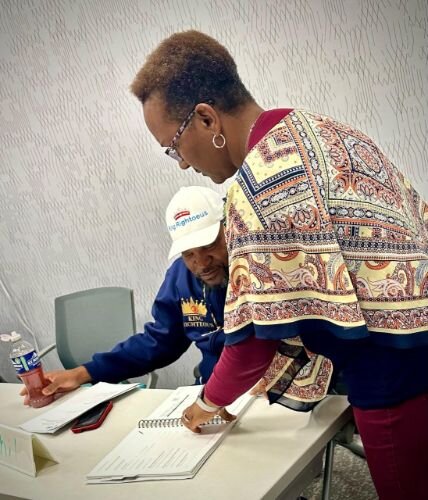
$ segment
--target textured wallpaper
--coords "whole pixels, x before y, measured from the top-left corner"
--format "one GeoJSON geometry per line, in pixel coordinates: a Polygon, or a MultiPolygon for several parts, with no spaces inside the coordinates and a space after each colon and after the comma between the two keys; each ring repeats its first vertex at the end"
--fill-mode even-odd
{"type": "MultiPolygon", "coordinates": [[[[16,329],[29,338],[34,335],[40,349],[54,340],[53,300],[56,296],[91,287],[111,285],[126,286],[135,290],[137,322],[139,329],[150,316],[150,306],[166,269],[169,241],[162,217],[167,202],[180,185],[210,184],[198,175],[180,171],[163,153],[145,129],[140,106],[127,88],[149,51],[168,34],[193,27],[209,33],[225,44],[236,58],[242,77],[262,107],[302,107],[330,115],[357,126],[373,137],[397,165],[413,180],[424,197],[428,197],[427,107],[428,85],[428,4],[426,0],[153,0],[51,0],[0,0],[0,333],[16,329]]],[[[172,387],[192,381],[191,371],[199,356],[193,350],[186,357],[160,373],[159,387],[172,387]]],[[[9,380],[14,380],[4,346],[0,346],[0,375],[9,380]]],[[[60,367],[56,354],[50,354],[44,363],[48,369],[60,367]]]]}

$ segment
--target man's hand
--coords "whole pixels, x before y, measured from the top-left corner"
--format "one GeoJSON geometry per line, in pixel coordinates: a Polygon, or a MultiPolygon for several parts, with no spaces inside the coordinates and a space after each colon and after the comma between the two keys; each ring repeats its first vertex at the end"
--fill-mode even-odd
{"type": "MultiPolygon", "coordinates": [[[[229,413],[225,408],[221,408],[218,412],[209,412],[202,409],[195,403],[190,406],[184,410],[181,420],[184,426],[191,430],[193,432],[198,433],[202,432],[200,426],[205,423],[206,423],[217,415],[218,415],[224,420],[228,422],[235,420],[236,416],[229,413]]],[[[205,402],[209,403],[205,399],[205,402]]]]}
{"type": "MultiPolygon", "coordinates": [[[[91,377],[85,367],[81,366],[73,369],[48,372],[44,372],[44,378],[51,383],[42,390],[44,395],[51,395],[57,393],[69,392],[79,387],[80,385],[91,381],[91,377]]],[[[24,396],[24,405],[29,405],[29,399],[26,387],[23,387],[19,394],[24,396]]]]}

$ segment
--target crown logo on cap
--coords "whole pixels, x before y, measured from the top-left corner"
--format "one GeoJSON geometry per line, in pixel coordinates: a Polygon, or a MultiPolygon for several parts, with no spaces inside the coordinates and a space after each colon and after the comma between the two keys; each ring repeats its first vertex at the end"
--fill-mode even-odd
{"type": "Polygon", "coordinates": [[[189,300],[181,299],[181,303],[182,311],[183,315],[191,316],[195,315],[199,315],[204,316],[207,314],[207,308],[203,300],[199,301],[195,301],[191,296],[189,300]]]}

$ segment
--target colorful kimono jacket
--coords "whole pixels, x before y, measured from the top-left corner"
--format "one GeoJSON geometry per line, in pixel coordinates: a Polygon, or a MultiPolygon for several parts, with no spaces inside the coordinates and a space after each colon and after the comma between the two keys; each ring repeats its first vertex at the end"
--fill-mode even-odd
{"type": "MultiPolygon", "coordinates": [[[[252,147],[228,192],[226,207],[226,233],[229,255],[230,278],[225,310],[226,345],[238,342],[255,331],[255,337],[287,340],[309,329],[315,334],[327,330],[342,338],[357,339],[372,335],[376,342],[393,347],[410,348],[428,344],[428,207],[409,183],[369,137],[359,131],[327,117],[305,111],[294,110],[287,114],[252,147]]],[[[277,399],[290,385],[297,372],[279,352],[275,362],[279,367],[276,373],[270,367],[266,383],[277,399]]],[[[319,381],[329,380],[330,373],[314,358],[311,375],[320,393],[319,381]]],[[[299,396],[289,390],[291,397],[299,401],[299,396]]],[[[286,356],[288,347],[281,354],[286,356]]]]}
{"type": "Polygon", "coordinates": [[[404,349],[428,344],[428,207],[409,183],[369,137],[359,131],[327,117],[305,111],[294,110],[285,116],[253,146],[228,191],[225,209],[230,278],[225,307],[226,344],[234,344],[254,333],[258,338],[289,339],[310,328],[316,334],[327,330],[342,338],[355,339],[371,336],[380,344],[404,349]]]}

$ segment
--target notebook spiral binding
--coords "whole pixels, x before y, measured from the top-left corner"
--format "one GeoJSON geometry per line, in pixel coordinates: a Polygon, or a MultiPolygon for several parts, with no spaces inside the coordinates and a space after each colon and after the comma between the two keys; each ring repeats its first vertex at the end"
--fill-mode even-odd
{"type": "MultiPolygon", "coordinates": [[[[146,429],[151,428],[169,428],[180,427],[184,426],[180,418],[161,418],[159,419],[141,419],[138,423],[138,428],[142,428],[146,429]]],[[[200,425],[216,425],[221,424],[226,422],[221,416],[215,415],[212,419],[205,423],[200,425]]]]}

